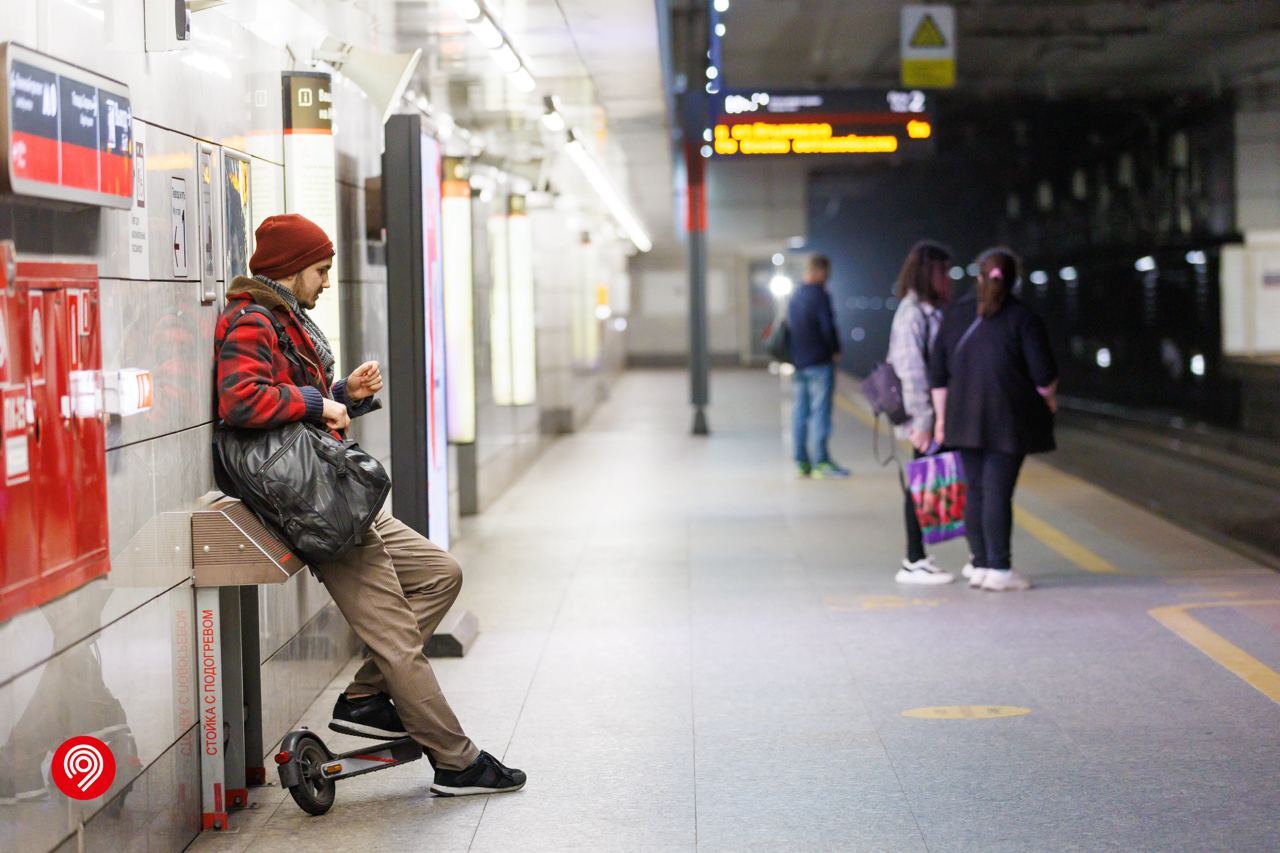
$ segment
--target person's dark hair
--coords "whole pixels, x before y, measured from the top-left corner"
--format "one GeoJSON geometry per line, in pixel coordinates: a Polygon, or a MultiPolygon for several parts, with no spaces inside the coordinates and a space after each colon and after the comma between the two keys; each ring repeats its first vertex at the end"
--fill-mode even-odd
{"type": "Polygon", "coordinates": [[[814,254],[809,258],[808,265],[809,272],[814,272],[821,271],[829,275],[831,267],[831,261],[826,255],[820,254],[814,254]]]}
{"type": "Polygon", "coordinates": [[[935,268],[950,266],[951,254],[943,245],[926,240],[915,243],[909,252],[898,276],[895,288],[895,296],[899,299],[905,298],[909,293],[913,293],[923,302],[935,305],[940,301],[940,295],[933,288],[933,275],[935,268]]]}
{"type": "Polygon", "coordinates": [[[1020,259],[1011,250],[1004,248],[993,248],[982,253],[976,261],[979,271],[976,290],[979,316],[986,318],[993,316],[1002,308],[1007,298],[1019,281],[1021,264],[1020,259]]]}

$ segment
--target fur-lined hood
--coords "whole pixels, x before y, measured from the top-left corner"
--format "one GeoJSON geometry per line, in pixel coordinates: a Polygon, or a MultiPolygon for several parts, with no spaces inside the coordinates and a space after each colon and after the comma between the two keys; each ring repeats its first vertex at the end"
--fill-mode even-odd
{"type": "Polygon", "coordinates": [[[272,310],[279,308],[291,313],[290,308],[282,298],[272,288],[255,278],[247,276],[237,276],[233,281],[226,294],[228,299],[245,294],[257,304],[272,310]]]}

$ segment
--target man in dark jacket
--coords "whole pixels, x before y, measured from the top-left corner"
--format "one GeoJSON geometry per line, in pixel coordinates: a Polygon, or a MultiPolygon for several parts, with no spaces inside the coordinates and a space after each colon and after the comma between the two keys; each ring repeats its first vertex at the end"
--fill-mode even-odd
{"type": "MultiPolygon", "coordinates": [[[[366,533],[363,543],[338,560],[313,566],[345,618],[369,650],[365,662],[335,706],[330,727],[338,732],[379,739],[412,736],[423,748],[436,770],[431,790],[445,796],[515,791],[525,784],[525,773],[507,767],[472,744],[446,701],[423,647],[458,595],[462,576],[457,560],[382,509],[366,533]]],[[[297,214],[268,217],[256,231],[256,249],[249,265],[254,277],[236,277],[227,292],[227,305],[215,329],[218,419],[227,427],[270,429],[295,421],[310,421],[341,435],[351,419],[380,407],[374,396],[383,384],[377,362],[365,362],[345,379],[334,380],[334,356],[326,338],[307,313],[326,288],[334,254],[332,242],[318,226],[297,214]],[[244,310],[253,304],[267,308],[288,335],[297,359],[287,358],[272,322],[260,313],[244,310]]]]}
{"type": "Polygon", "coordinates": [[[822,479],[845,478],[850,472],[833,462],[828,451],[834,393],[835,363],[840,358],[840,347],[830,296],[825,287],[830,271],[830,261],[825,255],[815,255],[810,259],[804,284],[792,296],[787,310],[793,363],[795,368],[793,379],[793,443],[798,476],[822,479]],[[808,442],[809,424],[813,422],[815,453],[810,455],[808,442]]]}

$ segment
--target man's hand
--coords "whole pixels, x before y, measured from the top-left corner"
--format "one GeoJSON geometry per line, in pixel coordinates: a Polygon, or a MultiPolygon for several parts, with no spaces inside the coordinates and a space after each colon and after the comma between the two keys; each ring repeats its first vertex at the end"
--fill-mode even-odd
{"type": "Polygon", "coordinates": [[[909,438],[912,446],[919,452],[923,454],[927,452],[933,440],[933,436],[930,432],[921,430],[911,429],[909,438]]]}
{"type": "Polygon", "coordinates": [[[331,399],[325,398],[323,402],[323,417],[325,425],[330,429],[341,432],[350,425],[350,417],[346,406],[331,399]]]}
{"type": "Polygon", "coordinates": [[[351,403],[359,402],[375,394],[383,388],[383,381],[377,361],[368,361],[356,368],[347,379],[346,388],[346,397],[351,403]]]}
{"type": "Polygon", "coordinates": [[[944,422],[940,417],[936,422],[934,432],[934,439],[940,447],[945,446],[945,427],[944,422]]]}

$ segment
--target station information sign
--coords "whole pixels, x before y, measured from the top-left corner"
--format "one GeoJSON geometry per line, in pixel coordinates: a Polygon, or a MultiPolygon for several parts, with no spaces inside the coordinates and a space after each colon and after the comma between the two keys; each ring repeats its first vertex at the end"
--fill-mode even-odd
{"type": "Polygon", "coordinates": [[[9,41],[0,45],[0,64],[4,68],[0,87],[0,189],[18,194],[129,210],[133,202],[132,114],[128,86],[9,41]]]}
{"type": "Polygon", "coordinates": [[[719,93],[713,102],[715,124],[710,144],[716,156],[729,157],[776,155],[886,155],[926,156],[932,153],[933,123],[931,111],[932,101],[927,93],[917,90],[767,91],[733,90],[719,93]]]}

